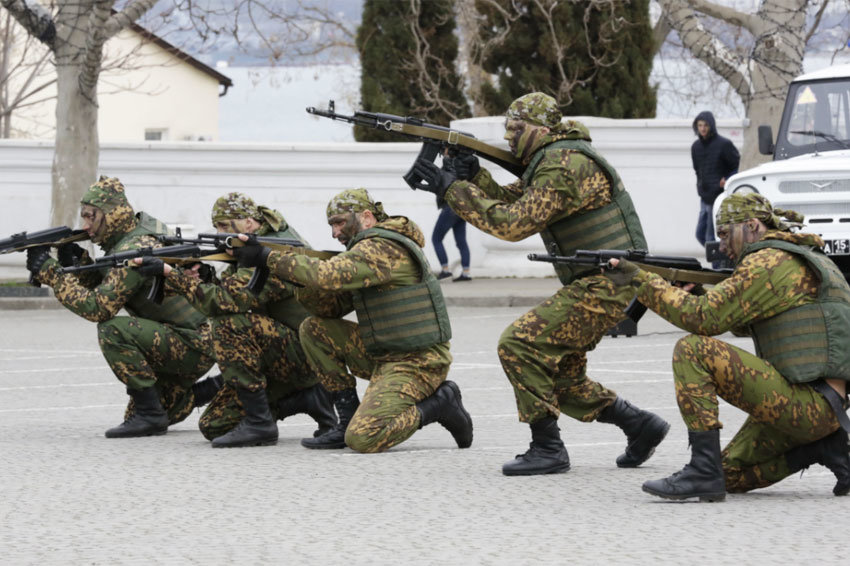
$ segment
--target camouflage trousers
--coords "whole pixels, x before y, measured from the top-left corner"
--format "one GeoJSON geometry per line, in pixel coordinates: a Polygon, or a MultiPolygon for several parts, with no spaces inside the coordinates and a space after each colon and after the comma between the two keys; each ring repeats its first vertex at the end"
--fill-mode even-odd
{"type": "Polygon", "coordinates": [[[617,287],[606,277],[599,275],[581,278],[560,289],[556,294],[516,320],[502,333],[498,346],[498,355],[504,371],[513,386],[521,422],[533,423],[549,415],[556,417],[562,412],[573,418],[586,422],[594,421],[601,411],[616,400],[616,393],[589,379],[586,374],[587,352],[595,348],[608,329],[626,318],[623,312],[635,293],[631,287],[617,287]]]}
{"type": "Polygon", "coordinates": [[[689,431],[705,431],[722,428],[719,416],[717,396],[749,414],[747,421],[721,453],[728,492],[743,492],[777,483],[790,474],[784,454],[796,446],[813,442],[828,435],[839,428],[838,420],[825,398],[808,385],[790,383],[768,362],[748,352],[711,337],[690,335],[679,340],[673,353],[673,367],[677,402],[683,419],[689,431]]]}
{"type": "Polygon", "coordinates": [[[200,417],[199,427],[203,435],[210,440],[226,434],[240,422],[246,414],[237,396],[237,387],[253,390],[265,388],[272,415],[277,418],[277,401],[300,390],[311,387],[320,381],[310,370],[295,331],[268,316],[251,313],[216,317],[213,321],[213,340],[216,358],[225,383],[200,417]]]}
{"type": "Polygon", "coordinates": [[[353,388],[356,376],[369,381],[365,394],[346,431],[345,444],[357,452],[372,453],[384,451],[406,440],[419,428],[420,418],[416,403],[430,396],[446,378],[451,361],[448,344],[440,344],[423,351],[377,356],[369,356],[366,352],[357,324],[347,320],[309,317],[300,326],[299,333],[308,361],[328,391],[335,392],[353,388]]]}
{"type": "MultiPolygon", "coordinates": [[[[204,326],[198,331],[180,328],[137,317],[120,316],[98,324],[98,341],[106,361],[117,378],[129,388],[137,390],[154,387],[160,392],[160,399],[172,424],[187,418],[194,406],[194,396],[191,385],[208,371],[214,363],[208,326],[204,326]]],[[[129,419],[135,409],[131,398],[124,416],[129,419]]]]}

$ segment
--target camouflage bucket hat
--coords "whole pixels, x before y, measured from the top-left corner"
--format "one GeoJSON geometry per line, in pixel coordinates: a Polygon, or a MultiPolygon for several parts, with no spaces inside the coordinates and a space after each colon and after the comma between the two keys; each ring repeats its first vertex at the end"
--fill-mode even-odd
{"type": "Polygon", "coordinates": [[[722,201],[716,215],[715,222],[717,226],[740,223],[752,218],[758,219],[770,228],[784,231],[788,231],[793,227],[800,227],[804,219],[803,215],[795,211],[774,208],[768,200],[763,195],[756,193],[736,194],[727,195],[722,201]],[[784,222],[782,218],[789,219],[789,223],[784,222]]]}
{"type": "Polygon", "coordinates": [[[129,208],[129,203],[126,197],[123,185],[119,179],[101,176],[97,183],[93,184],[82,197],[81,204],[85,204],[97,207],[105,212],[109,212],[120,206],[125,206],[129,208]]]}
{"type": "Polygon", "coordinates": [[[362,188],[345,190],[334,196],[328,204],[326,213],[328,218],[339,214],[358,213],[367,210],[371,211],[379,222],[387,219],[388,217],[384,210],[381,202],[374,202],[366,189],[362,188]]]}
{"type": "Polygon", "coordinates": [[[217,199],[212,208],[211,217],[213,223],[222,221],[252,218],[260,220],[261,216],[259,209],[252,199],[243,193],[232,192],[217,199]]]}
{"type": "Polygon", "coordinates": [[[523,96],[512,102],[505,115],[507,120],[520,120],[554,129],[561,124],[562,114],[558,106],[557,102],[553,97],[541,92],[534,92],[523,96]]]}

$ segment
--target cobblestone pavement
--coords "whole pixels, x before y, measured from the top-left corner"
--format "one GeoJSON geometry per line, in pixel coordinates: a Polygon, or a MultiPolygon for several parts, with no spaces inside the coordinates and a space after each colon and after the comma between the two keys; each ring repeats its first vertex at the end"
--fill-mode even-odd
{"type": "MultiPolygon", "coordinates": [[[[126,398],[123,388],[111,375],[96,346],[95,326],[63,310],[0,312],[0,501],[0,564],[598,564],[768,564],[780,561],[836,564],[847,551],[846,517],[850,498],[832,497],[833,476],[821,466],[758,493],[728,496],[725,503],[667,503],[642,493],[640,483],[678,470],[688,459],[686,435],[675,405],[670,367],[671,348],[683,333],[650,316],[636,338],[605,338],[590,358],[590,374],[640,406],[656,411],[674,425],[652,460],[636,470],[618,470],[613,461],[625,446],[622,432],[610,425],[560,420],[574,469],[565,474],[530,478],[501,476],[500,465],[525,449],[530,437],[527,426],[518,423],[512,392],[499,367],[494,347],[499,334],[525,307],[476,308],[452,307],[454,364],[449,377],[459,383],[476,427],[471,449],[456,450],[449,434],[438,425],[429,426],[395,449],[381,455],[359,455],[349,451],[308,451],[297,443],[314,429],[308,418],[295,417],[280,424],[281,440],[275,447],[213,451],[196,429],[198,412],[160,438],[107,440],[102,432],[120,421],[126,398]]],[[[725,442],[743,421],[743,413],[724,404],[725,442]]],[[[748,341],[727,337],[738,346],[748,341]]]]}

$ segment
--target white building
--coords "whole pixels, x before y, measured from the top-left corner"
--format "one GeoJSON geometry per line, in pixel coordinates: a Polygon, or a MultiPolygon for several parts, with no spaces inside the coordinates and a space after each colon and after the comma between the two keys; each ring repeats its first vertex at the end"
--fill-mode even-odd
{"type": "MultiPolygon", "coordinates": [[[[100,142],[189,141],[218,141],[219,100],[233,84],[231,79],[138,25],[133,24],[107,42],[104,49],[104,66],[98,85],[99,120],[98,130],[100,142]]],[[[55,134],[55,83],[39,93],[38,99],[49,98],[43,102],[15,110],[12,116],[13,137],[29,139],[52,139],[55,134]]],[[[46,65],[37,83],[49,82],[55,72],[53,65],[46,65]]],[[[44,46],[37,44],[37,50],[46,50],[44,46]]]]}

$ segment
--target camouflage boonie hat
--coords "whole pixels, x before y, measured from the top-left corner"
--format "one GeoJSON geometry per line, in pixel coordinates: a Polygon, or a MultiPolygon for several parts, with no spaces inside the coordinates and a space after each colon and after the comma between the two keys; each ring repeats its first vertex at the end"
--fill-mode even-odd
{"type": "Polygon", "coordinates": [[[97,183],[93,184],[82,197],[81,204],[85,204],[97,207],[105,212],[109,212],[120,206],[125,206],[130,207],[124,191],[124,187],[118,178],[110,178],[105,176],[101,176],[97,183]]]}
{"type": "Polygon", "coordinates": [[[555,99],[551,96],[541,92],[534,92],[523,96],[512,102],[505,114],[507,120],[521,120],[553,129],[560,125],[562,118],[562,114],[555,99]]]}
{"type": "Polygon", "coordinates": [[[770,228],[787,231],[794,227],[800,227],[805,217],[797,211],[774,208],[765,196],[757,193],[735,193],[724,198],[719,207],[715,218],[716,226],[741,223],[753,218],[760,220],[770,228]],[[790,221],[789,223],[782,221],[783,217],[790,221]]]}
{"type": "Polygon", "coordinates": [[[213,223],[229,220],[237,220],[251,218],[259,220],[262,218],[259,208],[250,197],[242,193],[236,192],[232,192],[217,199],[212,208],[211,217],[213,223]]]}
{"type": "Polygon", "coordinates": [[[367,210],[371,211],[378,221],[386,220],[388,217],[384,211],[381,202],[374,202],[366,189],[362,188],[343,190],[331,199],[326,209],[327,219],[339,214],[358,213],[367,210]]]}

